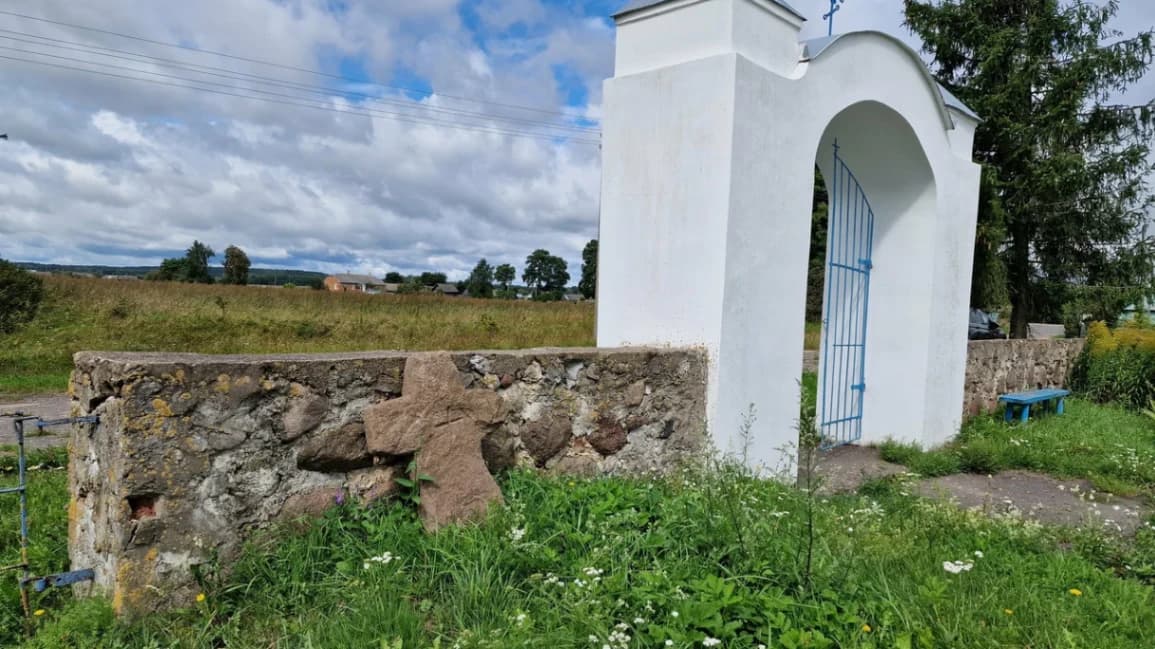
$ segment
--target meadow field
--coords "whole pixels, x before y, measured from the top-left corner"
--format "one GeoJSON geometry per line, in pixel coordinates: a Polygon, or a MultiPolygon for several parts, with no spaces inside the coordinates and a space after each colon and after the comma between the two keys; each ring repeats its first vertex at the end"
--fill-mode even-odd
{"type": "Polygon", "coordinates": [[[45,278],[48,296],[38,318],[15,334],[0,338],[0,394],[63,391],[75,352],[85,350],[114,351],[164,351],[221,354],[258,353],[297,353],[376,350],[430,350],[501,349],[555,346],[590,346],[594,344],[594,305],[590,303],[544,303],[453,298],[430,295],[368,295],[311,290],[54,277],[45,278]]]}
{"type": "MultiPolygon", "coordinates": [[[[311,290],[108,280],[53,276],[45,278],[48,296],[37,319],[13,335],[0,336],[0,395],[64,391],[76,351],[163,351],[218,354],[336,352],[374,350],[467,350],[594,346],[595,308],[594,303],[536,302],[453,298],[431,295],[368,295],[311,290]]],[[[808,324],[805,343],[808,349],[818,348],[819,326],[808,324]]]]}

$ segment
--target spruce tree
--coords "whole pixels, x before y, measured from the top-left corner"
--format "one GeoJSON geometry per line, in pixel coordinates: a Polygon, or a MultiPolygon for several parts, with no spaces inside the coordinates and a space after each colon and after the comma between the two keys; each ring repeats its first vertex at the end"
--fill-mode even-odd
{"type": "Polygon", "coordinates": [[[1154,258],[1142,226],[1153,203],[1147,182],[1155,168],[1150,155],[1154,104],[1118,105],[1115,98],[1146,73],[1155,53],[1151,28],[1127,39],[1111,25],[1119,7],[1116,0],[1101,5],[1055,0],[904,0],[905,25],[921,38],[935,76],[984,118],[975,137],[975,158],[985,166],[977,236],[973,298],[984,308],[1005,295],[1012,307],[1011,328],[1013,336],[1025,337],[1028,322],[1091,308],[1100,317],[1113,317],[1126,301],[1151,288],[1154,258]]]}

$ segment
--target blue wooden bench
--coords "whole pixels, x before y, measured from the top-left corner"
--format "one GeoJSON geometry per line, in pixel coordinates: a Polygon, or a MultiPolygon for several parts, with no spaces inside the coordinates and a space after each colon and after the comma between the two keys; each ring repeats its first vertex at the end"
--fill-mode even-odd
{"type": "Polygon", "coordinates": [[[1064,413],[1064,399],[1071,394],[1068,390],[1058,389],[1041,389],[1024,392],[1007,394],[999,396],[999,401],[1006,404],[1005,415],[1005,422],[1012,422],[1014,409],[1017,406],[1021,408],[1020,421],[1025,422],[1029,420],[1031,405],[1040,404],[1045,411],[1054,401],[1056,414],[1060,415],[1064,413]]]}

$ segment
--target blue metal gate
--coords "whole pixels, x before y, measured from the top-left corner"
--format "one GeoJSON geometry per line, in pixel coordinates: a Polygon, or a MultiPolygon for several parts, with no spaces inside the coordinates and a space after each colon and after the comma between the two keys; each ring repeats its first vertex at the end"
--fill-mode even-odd
{"type": "Polygon", "coordinates": [[[866,388],[865,371],[866,339],[874,216],[866,195],[854,175],[839,154],[839,147],[835,142],[833,173],[827,181],[829,199],[826,286],[822,337],[819,422],[823,448],[858,442],[862,434],[863,397],[866,388]]]}

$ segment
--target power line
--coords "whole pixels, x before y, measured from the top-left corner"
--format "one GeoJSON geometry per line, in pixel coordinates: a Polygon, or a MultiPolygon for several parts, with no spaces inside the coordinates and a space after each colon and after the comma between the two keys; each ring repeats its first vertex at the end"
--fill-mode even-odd
{"type": "MultiPolygon", "coordinates": [[[[226,69],[175,62],[170,67],[183,71],[239,81],[269,85],[325,96],[349,96],[367,99],[383,104],[458,117],[487,120],[493,120],[566,131],[584,135],[599,135],[599,131],[591,128],[551,122],[432,106],[410,101],[404,101],[338,89],[312,86],[272,79],[226,69]],[[211,71],[194,69],[204,67],[211,71]]],[[[9,47],[0,45],[0,49],[103,67],[230,88],[236,86],[198,79],[193,79],[146,70],[31,50],[9,47]]],[[[38,46],[51,47],[112,58],[142,64],[150,63],[125,56],[92,52],[85,49],[32,41],[0,34],[0,38],[38,46]]],[[[249,91],[281,97],[298,99],[298,97],[254,88],[243,88],[249,91]]],[[[145,55],[132,54],[146,58],[158,58],[145,55]]],[[[0,28],[0,32],[10,32],[0,28]]]]}
{"type": "MultiPolygon", "coordinates": [[[[113,36],[161,46],[217,56],[262,65],[358,84],[367,84],[364,80],[355,79],[350,77],[294,66],[180,44],[161,41],[134,35],[43,18],[4,10],[0,10],[0,15],[4,15],[113,36]]],[[[438,96],[456,100],[554,115],[570,116],[567,113],[536,107],[437,93],[438,96]]],[[[369,85],[396,90],[426,94],[434,94],[424,89],[368,82],[369,85]]]]}
{"type": "Polygon", "coordinates": [[[162,67],[168,67],[211,76],[258,83],[329,96],[336,95],[355,97],[403,107],[417,107],[428,111],[465,116],[486,118],[574,131],[581,133],[596,134],[600,131],[595,128],[538,120],[422,104],[415,101],[406,101],[336,88],[298,83],[224,68],[181,61],[123,50],[91,45],[0,28],[0,38],[37,46],[54,48],[150,65],[152,61],[163,63],[162,67]],[[25,36],[51,42],[42,42],[4,35],[4,33],[25,36]]]}
{"type": "MultiPolygon", "coordinates": [[[[109,77],[208,93],[266,102],[274,104],[301,107],[324,111],[369,117],[381,116],[396,121],[425,125],[441,126],[462,130],[498,135],[555,141],[563,138],[567,142],[599,146],[600,141],[557,135],[493,128],[435,120],[406,114],[371,109],[357,110],[343,109],[328,105],[301,103],[309,99],[292,97],[300,101],[287,101],[206,88],[94,70],[47,62],[0,55],[0,59],[109,77]]],[[[196,83],[210,83],[200,81],[184,79],[196,83]]]]}

